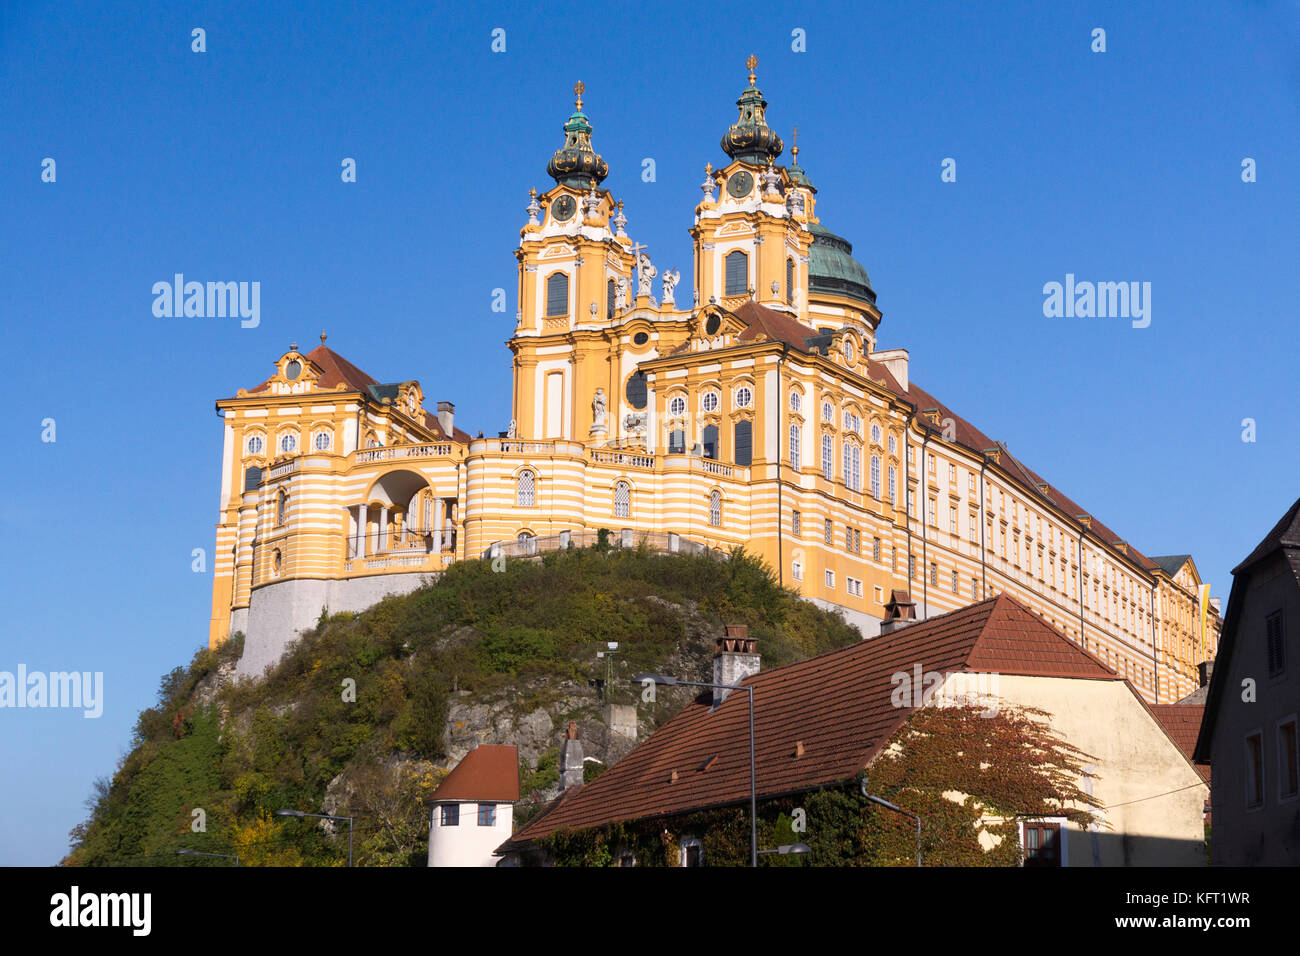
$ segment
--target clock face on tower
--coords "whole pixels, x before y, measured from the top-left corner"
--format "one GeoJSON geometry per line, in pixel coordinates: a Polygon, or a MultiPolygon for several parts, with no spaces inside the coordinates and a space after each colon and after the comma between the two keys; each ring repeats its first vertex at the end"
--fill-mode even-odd
{"type": "Polygon", "coordinates": [[[576,211],[576,202],[572,196],[566,194],[559,197],[555,202],[552,208],[552,214],[554,219],[559,222],[564,222],[570,219],[576,211]]]}
{"type": "Polygon", "coordinates": [[[742,170],[736,172],[728,179],[727,186],[727,190],[734,198],[742,198],[748,195],[752,191],[754,181],[752,176],[749,172],[742,170]]]}

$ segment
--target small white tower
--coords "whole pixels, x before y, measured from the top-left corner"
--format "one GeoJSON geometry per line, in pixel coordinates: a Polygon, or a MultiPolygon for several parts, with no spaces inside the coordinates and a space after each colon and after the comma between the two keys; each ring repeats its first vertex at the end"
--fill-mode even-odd
{"type": "Polygon", "coordinates": [[[497,846],[509,839],[513,831],[513,803],[518,801],[519,766],[517,748],[512,745],[480,745],[466,755],[428,799],[431,809],[428,849],[428,867],[469,866],[496,866],[499,861],[493,854],[497,846]]]}

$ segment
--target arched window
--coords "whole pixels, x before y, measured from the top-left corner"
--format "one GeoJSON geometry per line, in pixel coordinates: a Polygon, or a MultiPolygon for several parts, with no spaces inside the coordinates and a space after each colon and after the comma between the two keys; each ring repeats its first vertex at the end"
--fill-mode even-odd
{"type": "Polygon", "coordinates": [[[615,314],[616,292],[616,284],[613,278],[607,280],[607,302],[606,315],[607,319],[612,319],[615,314]]]}
{"type": "Polygon", "coordinates": [[[284,489],[280,489],[277,496],[276,525],[284,525],[286,521],[287,511],[287,494],[284,489]]]}
{"type": "Polygon", "coordinates": [[[801,466],[801,426],[792,423],[789,427],[789,453],[791,467],[798,470],[801,466]]]}
{"type": "Polygon", "coordinates": [[[823,434],[821,443],[822,465],[822,471],[824,478],[828,481],[833,480],[833,443],[830,434],[823,434]]]}
{"type": "Polygon", "coordinates": [[[747,466],[752,463],[752,423],[748,421],[736,422],[734,428],[733,457],[736,464],[747,466]]]}
{"type": "Polygon", "coordinates": [[[621,481],[616,484],[614,498],[614,516],[625,518],[630,517],[630,487],[627,482],[621,481]]]}
{"type": "Polygon", "coordinates": [[[702,440],[704,457],[715,460],[718,458],[718,439],[719,433],[718,426],[714,425],[708,425],[703,429],[702,440]]]}
{"type": "Polygon", "coordinates": [[[548,276],[546,282],[546,316],[564,316],[568,314],[569,290],[569,278],[566,272],[556,272],[548,276]]]}
{"type": "Polygon", "coordinates": [[[260,484],[262,479],[262,471],[259,467],[251,466],[245,470],[244,492],[255,491],[260,484]]]}
{"type": "Polygon", "coordinates": [[[802,393],[796,389],[791,391],[790,396],[790,409],[795,412],[801,412],[802,404],[802,393]]]}
{"type": "Polygon", "coordinates": [[[535,477],[532,472],[527,470],[520,473],[517,479],[516,500],[516,505],[520,507],[535,507],[535,477]]]}
{"type": "Polygon", "coordinates": [[[787,258],[786,269],[786,300],[787,304],[793,303],[794,281],[794,262],[793,258],[787,258]]]}
{"type": "Polygon", "coordinates": [[[742,295],[748,292],[748,256],[744,251],[735,250],[727,254],[725,261],[725,294],[729,296],[734,295],[742,295]]]}
{"type": "Polygon", "coordinates": [[[877,424],[873,423],[871,427],[871,441],[875,444],[880,444],[881,440],[881,427],[877,424]]]}
{"type": "Polygon", "coordinates": [[[639,370],[628,378],[625,390],[626,399],[631,407],[638,410],[645,409],[647,402],[647,379],[645,373],[639,370]]]}
{"type": "Polygon", "coordinates": [[[826,422],[833,422],[833,409],[830,402],[822,402],[822,420],[826,422]]]}
{"type": "Polygon", "coordinates": [[[715,490],[711,492],[709,503],[709,525],[716,527],[721,527],[722,520],[721,497],[719,491],[715,490]]]}
{"type": "Polygon", "coordinates": [[[871,491],[873,498],[879,500],[881,489],[881,465],[880,458],[873,454],[870,458],[870,471],[871,491]]]}

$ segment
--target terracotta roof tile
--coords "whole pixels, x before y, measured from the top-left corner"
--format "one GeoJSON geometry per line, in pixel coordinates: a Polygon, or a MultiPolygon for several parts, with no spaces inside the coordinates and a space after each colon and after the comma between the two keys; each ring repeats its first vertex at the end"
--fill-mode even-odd
{"type": "MultiPolygon", "coordinates": [[[[1177,703],[1148,705],[1150,709],[1166,732],[1189,761],[1193,762],[1193,755],[1204,712],[1204,705],[1177,703]]],[[[1210,773],[1208,764],[1193,764],[1208,782],[1210,773]]]]}
{"type": "MultiPolygon", "coordinates": [[[[1112,680],[1122,679],[1010,596],[1004,595],[843,648],[749,677],[743,685],[753,688],[758,791],[768,797],[852,778],[884,746],[915,708],[892,705],[895,672],[911,673],[918,664],[924,672],[991,671],[1007,674],[1112,680]]],[[[505,846],[525,844],[563,827],[578,828],[743,801],[749,797],[748,694],[736,690],[715,710],[708,694],[703,694],[613,767],[522,828],[505,846]]]]}
{"type": "Polygon", "coordinates": [[[429,803],[444,801],[473,801],[513,803],[519,800],[519,765],[517,748],[512,745],[491,745],[481,744],[465,756],[427,799],[429,803]]]}

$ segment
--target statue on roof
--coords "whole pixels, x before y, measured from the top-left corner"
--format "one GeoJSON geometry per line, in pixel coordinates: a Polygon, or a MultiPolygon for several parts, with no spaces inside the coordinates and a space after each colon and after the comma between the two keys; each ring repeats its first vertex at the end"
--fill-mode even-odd
{"type": "Polygon", "coordinates": [[[680,279],[680,274],[678,270],[665,270],[662,276],[663,292],[663,305],[670,305],[675,304],[674,291],[676,285],[680,279]]]}

